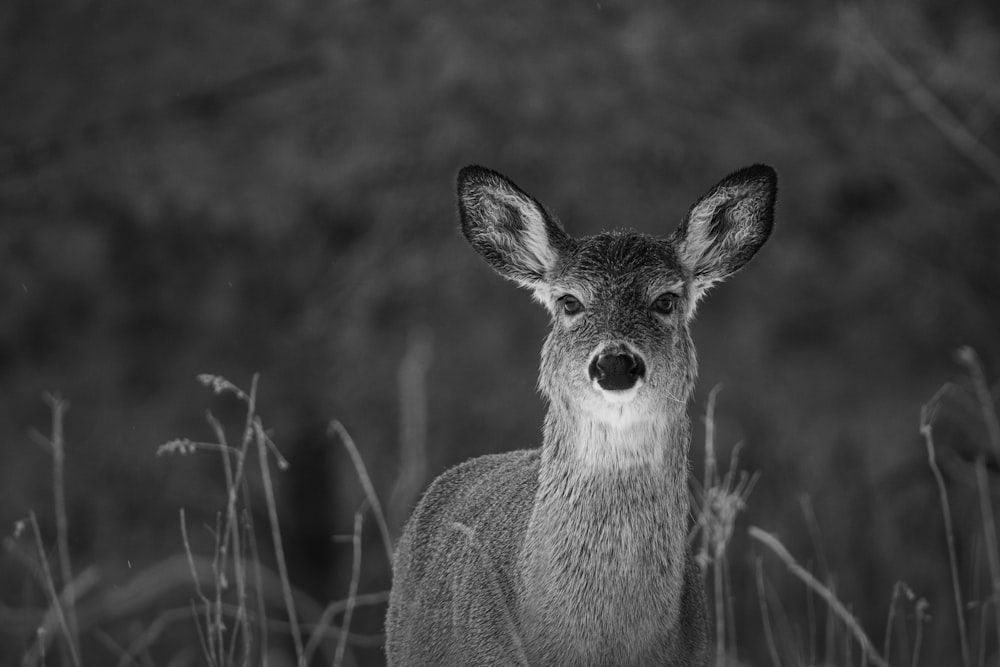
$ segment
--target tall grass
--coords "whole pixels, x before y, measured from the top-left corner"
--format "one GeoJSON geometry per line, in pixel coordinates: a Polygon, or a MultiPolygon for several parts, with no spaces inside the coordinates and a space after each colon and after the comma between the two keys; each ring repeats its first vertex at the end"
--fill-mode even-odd
{"type": "MultiPolygon", "coordinates": [[[[155,665],[167,650],[167,665],[204,663],[216,667],[292,664],[355,665],[351,646],[380,646],[381,635],[358,635],[350,629],[359,606],[385,604],[388,594],[359,592],[365,553],[362,547],[366,514],[372,512],[385,559],[392,556],[392,533],[361,450],[341,423],[331,422],[328,433],[345,447],[365,494],[354,516],[347,597],[322,606],[293,585],[293,575],[285,558],[275,477],[289,467],[257,410],[258,379],[255,375],[247,391],[219,376],[203,375],[198,380],[217,394],[233,395],[246,409],[234,440],[219,419],[207,414],[214,441],[176,439],[159,446],[157,455],[209,454],[218,458],[224,481],[224,501],[209,530],[211,553],[198,553],[194,534],[207,528],[189,525],[185,508],[179,511],[178,553],[142,569],[129,581],[117,587],[106,586],[95,566],[75,573],[70,558],[65,490],[65,418],[69,403],[56,396],[46,396],[52,417],[49,435],[33,434],[33,439],[52,454],[54,550],[45,545],[43,522],[31,511],[3,544],[26,569],[46,603],[42,610],[23,609],[19,618],[26,630],[22,666],[155,665]],[[140,619],[149,606],[160,609],[154,619],[125,634],[111,630],[116,622],[140,619]],[[180,626],[190,628],[195,643],[177,650],[166,635],[180,626]],[[158,608],[178,589],[189,596],[187,605],[158,608]],[[259,526],[252,510],[262,503],[266,520],[259,526]]],[[[903,581],[897,582],[888,601],[884,636],[879,643],[837,591],[836,574],[822,552],[822,532],[808,497],[800,499],[806,527],[819,560],[818,572],[800,562],[778,536],[755,526],[746,527],[748,556],[752,559],[757,618],[737,617],[736,592],[730,567],[731,543],[761,475],[740,469],[740,445],[732,446],[727,469],[720,465],[715,423],[719,388],[709,393],[705,411],[704,476],[692,484],[694,523],[688,539],[704,572],[714,624],[715,665],[742,665],[740,639],[750,627],[759,629],[765,658],[773,666],[836,664],[880,667],[929,665],[924,650],[927,637],[954,621],[957,639],[953,664],[980,667],[998,664],[1000,633],[1000,550],[989,467],[1000,451],[1000,427],[993,395],[977,355],[965,348],[958,353],[986,434],[979,456],[966,465],[975,489],[976,520],[955,521],[951,488],[940,465],[941,447],[934,439],[935,419],[944,400],[959,391],[951,384],[936,393],[922,409],[918,429],[937,493],[955,612],[935,614],[922,594],[903,581]],[[955,544],[960,536],[975,546],[975,560],[985,564],[988,582],[978,587],[963,576],[955,544]],[[805,617],[794,619],[790,610],[802,604],[787,597],[797,584],[806,592],[805,617]],[[777,576],[790,578],[778,587],[777,576]]],[[[422,356],[412,372],[426,373],[426,356],[422,356]]]]}
{"type": "Polygon", "coordinates": [[[746,503],[759,477],[757,473],[751,474],[738,470],[738,460],[741,444],[733,447],[729,466],[726,474],[721,474],[716,459],[715,426],[715,408],[720,386],[715,386],[709,394],[704,422],[705,428],[705,467],[702,485],[694,484],[694,502],[697,521],[689,536],[689,545],[700,537],[700,546],[696,557],[704,573],[711,572],[711,597],[714,608],[716,665],[724,665],[727,653],[735,653],[735,629],[727,548],[732,537],[739,513],[746,508],[746,503]]]}
{"type": "MultiPolygon", "coordinates": [[[[973,562],[986,561],[989,573],[989,595],[984,599],[974,599],[975,586],[964,585],[955,543],[960,530],[975,531],[975,520],[956,524],[948,484],[939,464],[938,446],[934,438],[935,419],[944,398],[955,391],[954,385],[944,385],[921,409],[918,427],[937,492],[943,530],[942,537],[948,557],[948,577],[951,583],[957,639],[954,654],[948,664],[983,667],[1000,663],[1000,564],[994,503],[995,491],[991,488],[986,462],[1000,463],[999,452],[1000,428],[995,401],[978,358],[970,348],[962,348],[956,356],[966,369],[988,438],[972,463],[957,463],[969,468],[974,479],[980,515],[980,532],[966,537],[974,546],[973,562]],[[977,623],[970,625],[969,620],[974,616],[977,623]]],[[[826,632],[827,657],[823,664],[855,664],[879,666],[925,664],[922,650],[927,626],[934,621],[928,601],[916,593],[904,581],[897,582],[890,599],[883,647],[880,653],[849,605],[837,597],[833,578],[819,550],[826,583],[799,563],[779,538],[755,526],[750,526],[747,533],[765,553],[776,557],[786,571],[820,599],[828,608],[826,632]],[[829,649],[842,643],[839,654],[829,649]],[[852,643],[858,647],[860,654],[856,659],[852,643]]],[[[755,572],[760,613],[768,654],[773,665],[817,664],[815,647],[783,645],[776,640],[773,626],[776,616],[768,607],[769,594],[759,556],[755,572]]],[[[722,626],[717,617],[731,600],[719,600],[720,590],[717,585],[714,592],[717,633],[722,626]]],[[[711,509],[704,504],[698,507],[698,525],[712,520],[711,509]]],[[[706,425],[706,469],[710,466],[713,430],[706,425]]],[[[736,660],[735,653],[723,654],[718,638],[717,665],[736,660]]],[[[817,634],[815,614],[809,613],[808,635],[813,642],[817,634]]],[[[809,510],[806,514],[815,545],[819,544],[815,520],[809,510]]],[[[727,482],[721,481],[703,497],[726,493],[727,482]]],[[[710,396],[706,421],[712,421],[715,397],[715,391],[710,396]]],[[[939,633],[950,615],[940,614],[941,619],[930,630],[939,633]]],[[[716,560],[724,560],[725,556],[716,554],[716,560]]],[[[744,494],[740,507],[746,506],[744,494]]]]}
{"type": "MultiPolygon", "coordinates": [[[[182,553],[140,570],[129,583],[87,596],[98,587],[99,577],[91,567],[74,578],[69,560],[67,515],[62,486],[65,443],[62,424],[68,404],[57,397],[46,397],[52,413],[52,435],[33,437],[53,453],[57,550],[58,571],[53,571],[36,514],[32,512],[3,543],[34,576],[48,603],[34,627],[34,638],[23,655],[23,667],[51,664],[56,644],[59,664],[80,667],[93,664],[152,665],[152,650],[175,626],[188,625],[197,636],[198,655],[183,647],[171,656],[168,664],[191,664],[199,658],[212,667],[294,664],[301,667],[312,664],[356,665],[349,646],[380,646],[382,638],[351,633],[352,616],[359,606],[385,604],[387,592],[359,594],[363,510],[372,507],[390,558],[387,524],[360,454],[342,424],[330,424],[350,452],[367,492],[354,524],[352,577],[346,599],[323,606],[293,586],[285,557],[272,469],[285,470],[290,466],[264,426],[256,407],[258,379],[255,375],[247,392],[220,376],[202,375],[198,380],[218,394],[231,394],[245,405],[246,413],[235,445],[230,443],[224,425],[210,413],[206,416],[216,439],[208,442],[179,438],[159,446],[157,455],[190,455],[204,451],[220,457],[225,484],[225,502],[209,531],[214,546],[210,555],[197,554],[184,508],[179,511],[178,540],[182,553]],[[172,596],[177,589],[191,591],[188,606],[160,610],[154,620],[124,642],[101,627],[111,622],[140,615],[142,610],[172,596]],[[265,527],[256,525],[253,510],[258,495],[262,495],[267,519],[265,527]],[[85,634],[94,640],[84,654],[79,637],[85,634]]],[[[31,618],[31,610],[23,610],[23,617],[31,618]]]]}

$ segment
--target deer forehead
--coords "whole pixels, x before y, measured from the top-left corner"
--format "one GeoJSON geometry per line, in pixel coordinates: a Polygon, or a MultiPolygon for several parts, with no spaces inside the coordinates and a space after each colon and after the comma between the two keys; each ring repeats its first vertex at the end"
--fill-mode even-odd
{"type": "Polygon", "coordinates": [[[572,252],[565,253],[553,271],[552,282],[554,286],[601,296],[605,298],[630,294],[642,297],[674,289],[681,289],[685,279],[684,271],[672,244],[666,240],[630,231],[614,231],[578,239],[572,252]]]}

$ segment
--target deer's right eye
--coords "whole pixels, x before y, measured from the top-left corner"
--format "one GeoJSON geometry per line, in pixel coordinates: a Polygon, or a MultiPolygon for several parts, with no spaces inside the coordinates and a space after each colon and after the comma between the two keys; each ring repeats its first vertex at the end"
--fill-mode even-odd
{"type": "Polygon", "coordinates": [[[582,303],[574,296],[568,294],[559,298],[558,301],[562,308],[564,313],[568,315],[576,315],[583,311],[584,308],[582,303]]]}

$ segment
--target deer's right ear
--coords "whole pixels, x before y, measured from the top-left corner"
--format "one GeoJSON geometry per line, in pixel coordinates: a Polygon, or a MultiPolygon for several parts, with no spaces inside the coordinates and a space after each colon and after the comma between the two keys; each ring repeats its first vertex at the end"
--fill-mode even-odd
{"type": "Polygon", "coordinates": [[[466,166],[458,174],[458,200],[462,231],[473,248],[501,275],[524,286],[537,290],[546,282],[561,252],[573,242],[561,227],[538,202],[501,174],[479,166],[466,166]]]}

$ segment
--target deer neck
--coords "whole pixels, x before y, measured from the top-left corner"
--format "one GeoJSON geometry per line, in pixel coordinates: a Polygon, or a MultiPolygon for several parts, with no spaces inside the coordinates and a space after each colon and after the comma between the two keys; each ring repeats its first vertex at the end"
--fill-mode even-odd
{"type": "MultiPolygon", "coordinates": [[[[591,415],[578,415],[553,404],[546,420],[537,495],[520,560],[523,591],[523,612],[539,626],[558,622],[561,633],[585,641],[588,634],[611,623],[659,624],[670,627],[677,614],[683,586],[689,504],[687,490],[689,423],[683,407],[658,419],[609,422],[591,415]],[[561,615],[572,609],[570,620],[561,615]]],[[[607,636],[604,630],[592,636],[607,636]]]]}
{"type": "Polygon", "coordinates": [[[667,553],[677,557],[684,552],[689,506],[687,487],[690,425],[684,405],[666,409],[651,418],[632,418],[608,419],[606,415],[576,412],[554,403],[546,416],[539,479],[539,488],[535,513],[539,517],[560,517],[571,521],[562,524],[574,539],[576,531],[602,531],[609,537],[622,537],[621,546],[650,543],[641,536],[615,535],[616,531],[626,532],[633,528],[646,528],[651,539],[669,541],[649,546],[657,549],[667,547],[667,553]],[[645,521],[655,522],[657,526],[640,526],[645,521]]]}

